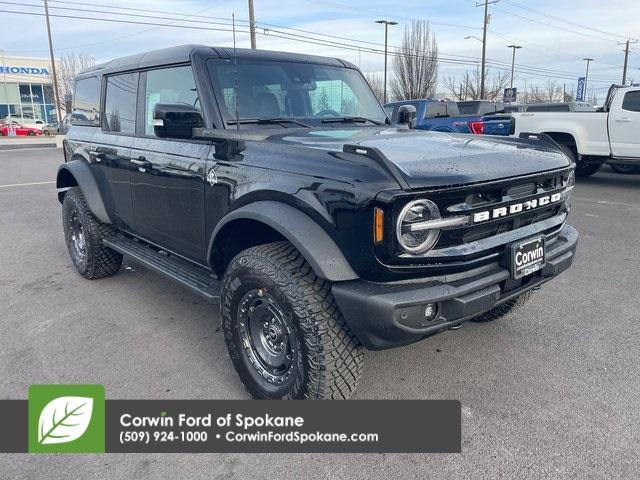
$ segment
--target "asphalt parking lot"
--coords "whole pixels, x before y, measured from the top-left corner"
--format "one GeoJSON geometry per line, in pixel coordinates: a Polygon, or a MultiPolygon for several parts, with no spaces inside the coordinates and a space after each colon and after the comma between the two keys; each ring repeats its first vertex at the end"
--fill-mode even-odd
{"type": "MultiPolygon", "coordinates": [[[[328,455],[229,454],[0,456],[0,479],[128,478],[220,479],[279,478],[306,479],[475,478],[636,478],[640,469],[640,313],[638,243],[640,239],[640,175],[616,175],[605,167],[594,177],[578,180],[570,222],[581,232],[579,252],[573,268],[543,288],[521,312],[490,324],[470,324],[405,348],[368,353],[364,375],[356,399],[460,399],[463,407],[463,453],[458,455],[374,454],[328,455]]],[[[97,383],[105,385],[108,398],[162,398],[235,399],[248,397],[230,363],[218,325],[217,311],[196,295],[139,266],[129,263],[114,277],[91,282],[75,274],[64,244],[55,187],[55,172],[62,159],[61,149],[43,148],[0,152],[0,398],[26,398],[28,386],[35,383],[97,383]]]]}

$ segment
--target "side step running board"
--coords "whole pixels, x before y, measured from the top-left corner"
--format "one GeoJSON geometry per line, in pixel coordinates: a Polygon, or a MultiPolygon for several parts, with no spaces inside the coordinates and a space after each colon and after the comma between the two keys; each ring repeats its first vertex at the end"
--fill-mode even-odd
{"type": "Polygon", "coordinates": [[[214,274],[205,269],[173,255],[159,251],[143,243],[120,235],[102,240],[106,246],[118,252],[155,271],[165,275],[173,279],[205,297],[210,302],[216,304],[220,302],[221,283],[214,274]]]}

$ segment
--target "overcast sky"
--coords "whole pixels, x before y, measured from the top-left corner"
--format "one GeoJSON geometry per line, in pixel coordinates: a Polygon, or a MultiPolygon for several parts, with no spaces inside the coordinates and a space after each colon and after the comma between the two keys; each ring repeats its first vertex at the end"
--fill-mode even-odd
{"type": "MultiPolygon", "coordinates": [[[[576,78],[585,72],[584,57],[594,57],[590,72],[591,86],[601,98],[610,83],[621,81],[624,54],[619,44],[625,37],[640,38],[640,0],[535,0],[501,0],[490,7],[491,21],[489,26],[487,58],[506,67],[511,63],[511,50],[506,46],[514,43],[522,46],[516,57],[516,86],[543,85],[550,77],[567,85],[567,90],[575,89],[576,78]]],[[[470,64],[440,63],[440,79],[450,75],[462,75],[466,69],[473,69],[481,54],[481,43],[465,36],[481,36],[482,10],[473,0],[255,0],[256,20],[259,25],[258,48],[292,51],[341,57],[359,65],[364,72],[383,72],[383,56],[375,53],[308,43],[274,37],[281,31],[293,33],[300,39],[318,38],[355,45],[357,40],[371,43],[359,43],[363,47],[381,49],[384,41],[383,27],[373,22],[382,18],[397,21],[398,25],[390,28],[389,45],[398,45],[405,25],[413,19],[429,20],[443,58],[459,60],[470,64]],[[305,30],[319,35],[286,30],[281,27],[305,30]],[[322,37],[322,35],[339,36],[343,39],[322,37]]],[[[151,1],[133,0],[82,0],[50,1],[51,13],[57,15],[102,17],[132,22],[153,22],[177,25],[187,25],[175,20],[182,18],[214,23],[192,23],[197,29],[183,29],[165,25],[157,27],[132,23],[117,23],[65,18],[52,18],[52,29],[56,53],[75,51],[93,55],[98,62],[137,52],[184,43],[203,43],[211,45],[233,45],[231,32],[209,30],[216,28],[225,30],[233,12],[238,20],[238,47],[249,47],[249,40],[243,20],[248,20],[247,0],[194,0],[184,1],[162,0],[151,1]],[[105,13],[126,11],[95,5],[174,12],[173,16],[148,12],[134,12],[148,17],[132,17],[105,13]]],[[[44,17],[5,12],[43,12],[39,0],[1,2],[2,36],[0,46],[7,54],[42,57],[48,55],[44,17]]],[[[631,50],[628,77],[640,80],[640,43],[631,50]]]]}

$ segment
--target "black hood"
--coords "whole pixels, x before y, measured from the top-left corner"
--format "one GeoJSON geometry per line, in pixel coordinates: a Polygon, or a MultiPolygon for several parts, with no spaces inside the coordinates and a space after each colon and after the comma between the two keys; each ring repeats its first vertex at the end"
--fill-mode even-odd
{"type": "Polygon", "coordinates": [[[400,129],[387,127],[366,127],[362,128],[329,129],[302,131],[298,130],[288,135],[279,136],[272,140],[291,144],[330,151],[342,151],[349,145],[377,150],[390,162],[395,165],[410,188],[431,187],[476,183],[537,173],[569,166],[569,158],[551,143],[521,139],[400,129]]]}

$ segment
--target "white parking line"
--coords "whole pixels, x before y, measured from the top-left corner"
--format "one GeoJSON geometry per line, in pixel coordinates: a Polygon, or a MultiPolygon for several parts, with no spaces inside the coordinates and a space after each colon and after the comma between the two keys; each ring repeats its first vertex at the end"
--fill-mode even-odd
{"type": "MultiPolygon", "coordinates": [[[[48,150],[54,150],[58,149],[55,145],[54,146],[40,147],[18,148],[4,148],[0,149],[0,154],[4,152],[10,152],[14,153],[19,152],[29,152],[41,150],[45,151],[48,150]]],[[[58,150],[62,150],[61,148],[58,150]]]]}
{"type": "Polygon", "coordinates": [[[54,184],[57,182],[53,181],[45,181],[43,182],[36,182],[26,183],[14,184],[0,185],[0,188],[12,187],[27,186],[41,185],[50,184],[54,184]]]}

